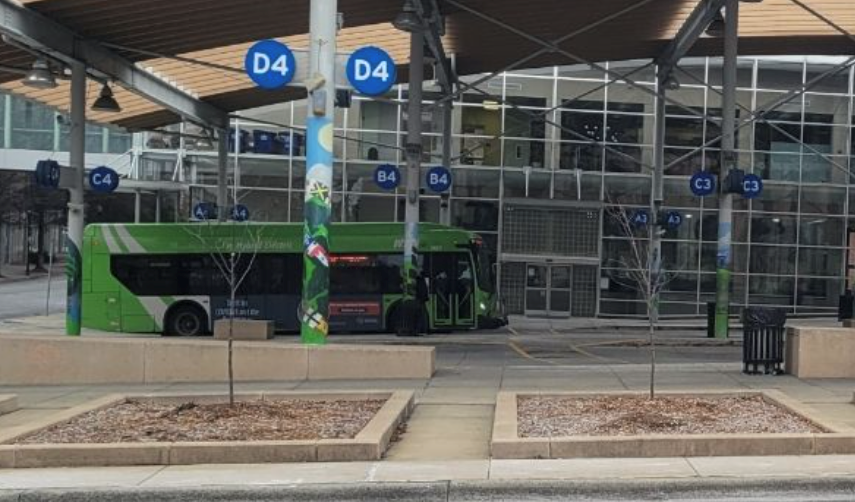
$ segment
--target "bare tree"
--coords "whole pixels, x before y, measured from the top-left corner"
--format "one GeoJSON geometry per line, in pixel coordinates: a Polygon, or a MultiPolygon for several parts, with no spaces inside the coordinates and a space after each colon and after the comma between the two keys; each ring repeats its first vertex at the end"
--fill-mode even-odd
{"type": "Polygon", "coordinates": [[[228,329],[227,354],[229,393],[229,404],[234,407],[234,366],[233,359],[234,321],[236,317],[236,299],[238,291],[251,272],[262,242],[263,226],[246,222],[215,222],[209,221],[186,227],[188,233],[196,239],[207,249],[211,249],[209,255],[228,289],[229,295],[227,306],[228,329]],[[229,230],[224,233],[219,230],[226,226],[229,230]]]}
{"type": "Polygon", "coordinates": [[[665,288],[678,274],[663,272],[661,256],[655,256],[652,244],[653,232],[663,232],[664,230],[656,224],[656,215],[647,213],[648,221],[643,225],[638,224],[624,205],[607,193],[606,198],[607,204],[606,211],[612,222],[616,224],[620,233],[627,238],[630,251],[620,258],[611,258],[609,265],[618,267],[626,272],[626,277],[612,276],[611,279],[623,286],[638,293],[644,301],[648,322],[648,342],[650,362],[649,389],[649,399],[655,399],[656,355],[656,331],[658,327],[660,296],[665,288]]]}

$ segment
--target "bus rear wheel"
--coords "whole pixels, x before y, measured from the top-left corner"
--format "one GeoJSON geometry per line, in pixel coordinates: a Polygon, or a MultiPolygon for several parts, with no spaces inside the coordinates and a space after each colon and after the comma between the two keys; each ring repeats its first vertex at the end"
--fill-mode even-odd
{"type": "Polygon", "coordinates": [[[207,316],[203,309],[195,305],[185,304],[176,307],[170,312],[167,318],[164,334],[171,336],[198,336],[206,334],[207,330],[207,316]]]}

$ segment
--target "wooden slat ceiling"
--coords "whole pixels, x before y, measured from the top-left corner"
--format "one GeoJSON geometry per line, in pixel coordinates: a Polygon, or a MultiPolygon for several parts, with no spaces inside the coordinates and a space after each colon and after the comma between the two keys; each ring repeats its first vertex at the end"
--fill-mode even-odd
{"type": "MultiPolygon", "coordinates": [[[[139,52],[124,52],[124,56],[226,111],[235,111],[292,99],[301,94],[295,90],[273,92],[256,89],[241,72],[245,50],[255,39],[277,38],[296,48],[306,48],[309,0],[23,0],[24,4],[91,39],[150,52],[177,55],[226,66],[239,71],[231,72],[163,58],[150,58],[139,52]]],[[[761,3],[741,3],[740,55],[834,55],[855,53],[855,43],[788,0],[766,0],[761,3]]],[[[566,41],[560,47],[590,61],[601,61],[655,57],[686,19],[699,0],[652,0],[643,6],[566,41]]],[[[547,41],[579,30],[643,0],[560,1],[556,0],[457,0],[463,4],[547,41]]],[[[540,45],[440,0],[441,8],[446,15],[447,34],[444,42],[448,53],[455,55],[457,70],[462,76],[501,69],[539,49],[540,45]]],[[[339,10],[345,14],[345,27],[339,35],[339,50],[344,53],[369,43],[389,51],[403,71],[407,62],[409,37],[388,24],[400,10],[401,0],[339,0],[339,10]]],[[[177,117],[127,90],[115,89],[123,110],[120,114],[90,114],[93,120],[129,128],[149,128],[175,122],[177,117]]],[[[63,81],[57,89],[41,92],[20,85],[20,75],[0,73],[1,88],[66,111],[68,104],[68,83],[63,81]]],[[[855,33],[855,0],[805,0],[806,4],[830,18],[847,31],[855,33]]],[[[0,44],[0,65],[27,68],[33,56],[12,46],[0,44]]],[[[518,67],[526,68],[577,63],[565,55],[549,52],[518,67]]],[[[721,40],[704,38],[692,49],[695,55],[720,55],[721,40]]],[[[90,101],[95,99],[100,88],[94,81],[89,88],[90,101]]]]}

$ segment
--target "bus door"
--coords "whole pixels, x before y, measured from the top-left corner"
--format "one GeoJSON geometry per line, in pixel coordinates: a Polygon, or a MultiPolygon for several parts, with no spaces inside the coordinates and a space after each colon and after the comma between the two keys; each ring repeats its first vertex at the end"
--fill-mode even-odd
{"type": "Polygon", "coordinates": [[[430,292],[430,309],[434,328],[474,327],[474,277],[472,265],[469,255],[465,253],[435,253],[428,256],[427,270],[430,292]]]}

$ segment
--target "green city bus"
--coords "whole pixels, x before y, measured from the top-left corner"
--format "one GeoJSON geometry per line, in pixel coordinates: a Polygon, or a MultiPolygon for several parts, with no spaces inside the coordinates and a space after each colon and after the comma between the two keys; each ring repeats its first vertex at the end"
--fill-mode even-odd
{"type": "MultiPolygon", "coordinates": [[[[85,230],[83,248],[83,327],[126,333],[156,333],[191,336],[211,333],[214,320],[228,317],[230,302],[229,274],[221,265],[235,253],[236,276],[246,275],[234,299],[235,318],[272,320],[278,332],[299,332],[298,310],[301,298],[303,255],[303,228],[302,224],[246,223],[190,223],[186,224],[131,224],[89,225],[85,230]]],[[[342,223],[331,226],[329,263],[331,268],[330,326],[331,332],[395,332],[400,321],[399,306],[402,299],[403,223],[342,223]]],[[[505,322],[495,286],[492,262],[480,236],[464,230],[432,224],[421,224],[419,255],[422,267],[422,292],[427,291],[425,307],[428,330],[437,331],[497,327],[505,322]]]]}

